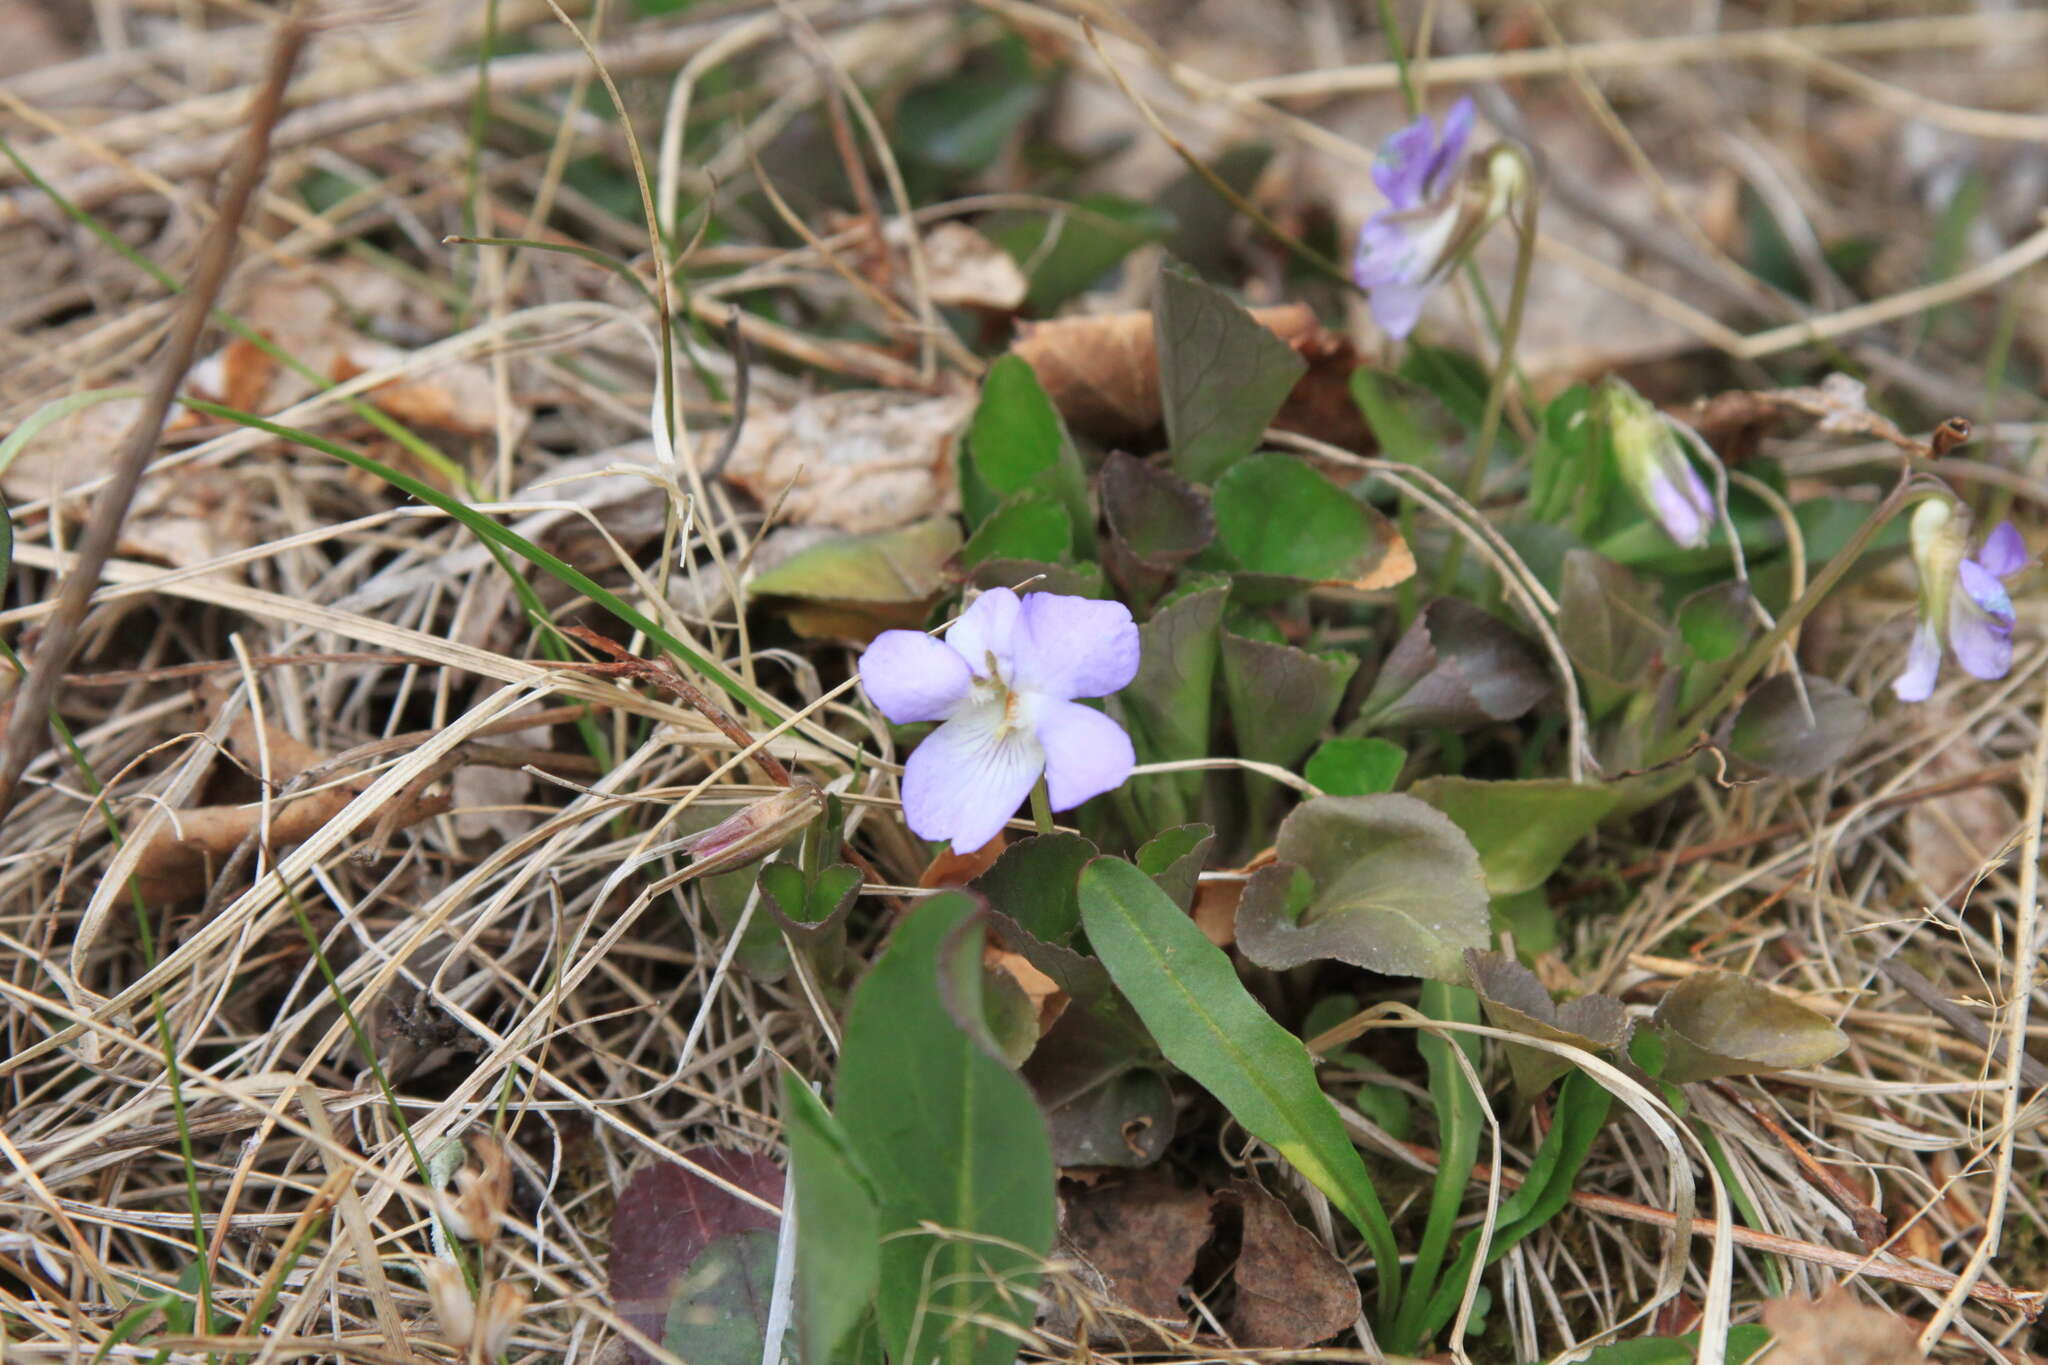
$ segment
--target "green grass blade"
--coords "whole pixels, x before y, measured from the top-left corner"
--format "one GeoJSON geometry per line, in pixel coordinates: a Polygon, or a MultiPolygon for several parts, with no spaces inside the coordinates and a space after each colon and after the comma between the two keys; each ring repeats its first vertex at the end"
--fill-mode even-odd
{"type": "Polygon", "coordinates": [[[449,514],[491,545],[520,556],[587,597],[718,685],[730,698],[771,724],[780,720],[776,711],[718,665],[681,642],[669,631],[566,562],[448,494],[339,443],[226,406],[196,399],[185,399],[183,405],[201,413],[257,429],[329,455],[383,479],[400,490],[449,514]]]}
{"type": "MultiPolygon", "coordinates": [[[[1468,1083],[1454,1049],[1461,1049],[1476,1068],[1479,1058],[1478,1038],[1460,1034],[1450,1038],[1424,1031],[1417,1042],[1427,1064],[1430,1092],[1438,1118],[1440,1160],[1433,1186],[1423,1236],[1417,1250],[1407,1291],[1387,1346],[1399,1352],[1412,1353],[1423,1338],[1418,1329],[1431,1303],[1477,1153],[1484,1122],[1480,1112],[1481,1101],[1468,1083]]],[[[1421,1012],[1431,1018],[1464,1023],[1479,1023],[1478,997],[1469,989],[1430,980],[1422,985],[1421,1012]]]]}
{"type": "Polygon", "coordinates": [[[1400,1299],[1401,1268],[1392,1229],[1362,1160],[1335,1109],[1320,1088],[1303,1042],[1276,1023],[1242,985],[1226,954],[1210,942],[1173,900],[1136,866],[1109,856],[1088,863],[1078,880],[1082,916],[1091,946],[1145,1023],[1167,1059],[1215,1096],[1247,1131],[1271,1145],[1331,1200],[1368,1242],[1380,1276],[1380,1313],[1390,1320],[1400,1299]]]}

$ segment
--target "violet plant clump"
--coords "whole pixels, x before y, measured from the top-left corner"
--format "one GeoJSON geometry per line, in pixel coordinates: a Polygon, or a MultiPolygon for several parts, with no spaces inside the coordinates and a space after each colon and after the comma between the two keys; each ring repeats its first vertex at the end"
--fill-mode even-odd
{"type": "Polygon", "coordinates": [[[2022,538],[2010,522],[1999,523],[1973,555],[1968,552],[1969,514],[1944,496],[1926,500],[1915,510],[1911,523],[1911,550],[1919,577],[1917,623],[1903,672],[1892,682],[1893,690],[1903,701],[1923,701],[1932,694],[1940,671],[1944,641],[1964,670],[1979,679],[1994,680],[2003,677],[2011,666],[2015,612],[2005,583],[2030,563],[2022,538]]]}
{"type": "Polygon", "coordinates": [[[925,839],[949,841],[954,853],[969,853],[992,840],[1044,774],[1051,808],[1062,812],[1121,785],[1136,765],[1132,740],[1115,720],[1077,699],[1106,697],[1129,684],[1139,668],[1140,638],[1129,609],[1121,603],[1048,593],[1020,595],[1002,586],[980,594],[941,640],[917,631],[891,630],[878,635],[859,661],[863,686],[878,709],[894,724],[942,721],[917,747],[905,765],[901,788],[905,817],[912,831],[925,839]]]}

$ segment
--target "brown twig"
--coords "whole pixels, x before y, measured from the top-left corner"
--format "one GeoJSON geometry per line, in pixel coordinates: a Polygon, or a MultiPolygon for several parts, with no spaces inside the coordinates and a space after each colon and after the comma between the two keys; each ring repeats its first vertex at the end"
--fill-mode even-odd
{"type": "Polygon", "coordinates": [[[0,823],[18,800],[21,776],[47,738],[49,709],[79,643],[81,624],[180,385],[189,369],[230,266],[246,210],[267,168],[270,136],[282,112],[285,92],[310,33],[296,7],[280,24],[273,43],[268,74],[250,110],[246,132],[216,218],[204,239],[153,385],[117,459],[111,482],[96,500],[93,518],[80,542],[74,567],[63,583],[53,615],[25,679],[0,752],[0,823]]]}
{"type": "Polygon", "coordinates": [[[1882,1246],[1889,1234],[1886,1218],[1831,1167],[1820,1160],[1764,1110],[1723,1080],[1711,1081],[1712,1088],[1735,1106],[1779,1143],[1798,1165],[1807,1178],[1849,1217],[1857,1236],[1867,1251],[1882,1246]]]}

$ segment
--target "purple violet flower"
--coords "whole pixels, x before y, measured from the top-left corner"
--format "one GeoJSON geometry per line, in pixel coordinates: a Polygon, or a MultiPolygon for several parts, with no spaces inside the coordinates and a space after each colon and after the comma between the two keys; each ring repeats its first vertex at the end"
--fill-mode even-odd
{"type": "Polygon", "coordinates": [[[1132,741],[1116,720],[1075,700],[1106,696],[1130,684],[1139,664],[1139,633],[1123,603],[1044,593],[1021,597],[1006,587],[981,593],[941,640],[917,631],[889,630],[877,637],[860,658],[861,681],[874,705],[893,723],[944,722],[922,741],[905,765],[901,786],[906,822],[921,838],[950,841],[954,853],[968,854],[992,840],[1045,773],[1052,810],[1066,810],[1122,784],[1136,763],[1132,741]]]}
{"type": "Polygon", "coordinates": [[[1611,375],[1601,383],[1597,396],[1603,407],[1618,470],[1636,498],[1681,548],[1696,549],[1706,545],[1717,517],[1713,496],[1683,450],[1669,424],[1659,411],[1624,381],[1611,375]]]}
{"type": "Polygon", "coordinates": [[[1902,701],[1923,701],[1933,693],[1941,665],[1944,633],[1950,650],[1967,673],[1984,680],[2001,679],[2011,667],[2015,613],[2005,582],[2032,562],[2021,537],[2009,521],[1994,528],[1974,555],[1967,554],[1968,517],[1945,497],[1922,502],[1911,520],[1911,547],[1919,578],[1918,623],[1908,653],[1906,667],[1891,685],[1902,701]]]}
{"type": "Polygon", "coordinates": [[[1374,318],[1391,337],[1403,339],[1413,330],[1427,295],[1461,252],[1461,226],[1467,218],[1458,190],[1474,119],[1474,104],[1469,98],[1459,100],[1445,116],[1440,139],[1430,116],[1422,115],[1387,139],[1371,175],[1388,202],[1368,218],[1359,233],[1352,265],[1353,280],[1368,293],[1374,318]]]}

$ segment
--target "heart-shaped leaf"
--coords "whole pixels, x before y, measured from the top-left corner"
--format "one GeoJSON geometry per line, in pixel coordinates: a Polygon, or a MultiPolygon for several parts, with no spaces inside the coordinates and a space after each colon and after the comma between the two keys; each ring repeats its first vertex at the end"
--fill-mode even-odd
{"type": "Polygon", "coordinates": [[[1746,977],[1727,971],[1707,971],[1688,976],[1668,993],[1655,1012],[1652,1021],[1666,1044],[1661,1079],[1673,1085],[1720,1076],[1752,1074],[1814,1066],[1839,1054],[1847,1045],[1847,1038],[1828,1018],[1746,977]]]}
{"type": "Polygon", "coordinates": [[[1252,962],[1278,970],[1329,957],[1386,974],[1463,981],[1463,952],[1486,945],[1489,933],[1488,899],[1477,853],[1455,824],[1438,811],[1409,795],[1314,798],[1293,810],[1281,825],[1274,852],[1287,871],[1263,869],[1248,882],[1236,919],[1237,945],[1252,962]],[[1297,914],[1292,912],[1301,895],[1296,868],[1314,887],[1297,914]]]}
{"type": "MultiPolygon", "coordinates": [[[[678,1332],[705,1359],[734,1360],[750,1348],[759,1361],[768,1302],[761,1267],[772,1269],[779,1216],[771,1210],[784,1198],[784,1173],[770,1156],[714,1147],[699,1147],[682,1153],[685,1162],[659,1162],[634,1173],[619,1197],[613,1219],[609,1274],[610,1292],[615,1310],[641,1331],[680,1352],[678,1332]],[[722,1329],[707,1334],[690,1331],[693,1322],[704,1317],[706,1309],[722,1329]],[[756,1196],[758,1203],[733,1193],[730,1186],[756,1196]],[[722,1283],[730,1294],[717,1293],[722,1283]]],[[[649,1359],[635,1348],[635,1360],[649,1359]]]]}
{"type": "Polygon", "coordinates": [[[798,552],[777,566],[754,575],[747,586],[755,594],[862,603],[905,603],[922,601],[946,586],[945,568],[961,547],[960,527],[953,517],[939,517],[873,535],[836,537],[798,552]]]}
{"type": "Polygon", "coordinates": [[[1597,719],[1639,692],[1652,666],[1670,647],[1671,635],[1659,608],[1660,591],[1655,583],[1642,580],[1611,560],[1589,551],[1574,549],[1564,556],[1557,631],[1583,682],[1589,710],[1597,719]]]}
{"type": "Polygon", "coordinates": [[[1769,772],[1799,781],[1815,776],[1838,763],[1868,727],[1871,717],[1867,704],[1836,682],[1813,674],[1792,675],[1787,672],[1768,679],[1750,694],[1734,721],[1727,743],[1732,754],[1769,772]]]}
{"type": "Polygon", "coordinates": [[[992,909],[1006,915],[1034,937],[1048,944],[1068,945],[1080,923],[1076,884],[1080,868],[1099,851],[1093,843],[1077,835],[1057,833],[1026,838],[1007,846],[991,867],[972,882],[972,889],[986,897],[992,909]]]}
{"type": "Polygon", "coordinates": [[[1368,590],[1392,587],[1414,575],[1413,553],[1388,520],[1357,497],[1332,483],[1299,457],[1270,453],[1239,459],[1215,485],[1213,504],[1219,542],[1258,586],[1286,593],[1314,583],[1368,590]]]}
{"type": "Polygon", "coordinates": [[[1517,719],[1549,695],[1552,685],[1543,655],[1533,644],[1489,614],[1458,599],[1436,599],[1421,611],[1383,662],[1352,729],[1396,729],[1437,726],[1456,729],[1517,719]]]}
{"type": "Polygon", "coordinates": [[[1143,607],[1162,591],[1178,568],[1214,540],[1215,523],[1207,494],[1165,469],[1119,452],[1111,454],[1100,471],[1100,492],[1107,534],[1104,540],[1105,560],[1111,573],[1135,607],[1143,607]]]}
{"type": "MultiPolygon", "coordinates": [[[[1590,993],[1559,1008],[1533,972],[1510,958],[1491,952],[1467,951],[1466,962],[1473,987],[1489,1020],[1496,1027],[1598,1053],[1616,1048],[1625,1041],[1630,1027],[1626,1009],[1617,998],[1590,993]]],[[[1506,1049],[1518,1090],[1526,1097],[1539,1093],[1572,1067],[1569,1061],[1550,1052],[1510,1044],[1506,1049]]]]}
{"type": "Polygon", "coordinates": [[[1492,781],[1442,775],[1414,783],[1409,793],[1442,811],[1464,832],[1479,853],[1491,894],[1509,895],[1539,886],[1559,865],[1566,854],[1614,808],[1618,796],[1609,788],[1554,779],[1527,781],[1492,781]]]}
{"type": "Polygon", "coordinates": [[[1185,479],[1212,484],[1232,464],[1253,449],[1307,366],[1303,358],[1221,291],[1208,285],[1181,266],[1167,265],[1160,272],[1154,310],[1163,406],[1173,466],[1185,479]]]}

